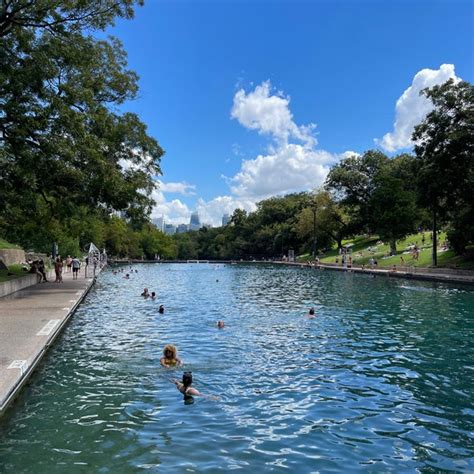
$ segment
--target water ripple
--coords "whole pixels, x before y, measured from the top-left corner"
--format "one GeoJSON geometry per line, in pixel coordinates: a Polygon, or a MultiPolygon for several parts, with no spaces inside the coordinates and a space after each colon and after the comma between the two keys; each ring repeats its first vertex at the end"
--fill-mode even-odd
{"type": "Polygon", "coordinates": [[[192,472],[249,471],[340,472],[350,467],[351,472],[460,471],[473,470],[473,375],[474,291],[435,283],[413,282],[296,268],[242,265],[235,266],[191,265],[136,265],[129,281],[109,271],[103,274],[18,401],[0,423],[0,472],[132,472],[139,471],[192,472]],[[159,363],[165,343],[176,343],[187,370],[193,371],[196,386],[206,393],[219,395],[220,401],[200,399],[187,407],[169,379],[180,376],[182,371],[162,368],[159,363]],[[144,286],[159,294],[156,301],[142,299],[139,295],[144,286]],[[310,305],[316,308],[317,318],[310,320],[304,317],[310,305]],[[214,326],[217,319],[224,319],[227,327],[220,331],[214,326]],[[158,314],[159,304],[165,304],[165,315],[158,314]]]}

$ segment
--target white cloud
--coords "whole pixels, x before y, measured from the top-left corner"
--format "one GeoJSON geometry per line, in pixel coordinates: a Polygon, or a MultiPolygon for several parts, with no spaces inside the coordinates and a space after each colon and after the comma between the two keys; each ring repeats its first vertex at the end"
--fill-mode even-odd
{"type": "Polygon", "coordinates": [[[214,226],[220,226],[222,222],[222,215],[227,214],[231,215],[236,208],[243,209],[250,212],[256,210],[256,205],[254,200],[244,199],[237,198],[229,195],[225,195],[223,196],[218,196],[209,201],[205,201],[201,199],[198,200],[196,208],[203,223],[208,223],[214,226]]]}
{"type": "MultiPolygon", "coordinates": [[[[242,160],[240,169],[233,177],[224,177],[230,189],[230,194],[218,196],[208,201],[199,198],[194,209],[198,211],[202,222],[220,226],[223,214],[232,214],[236,208],[252,211],[256,209],[256,202],[271,196],[310,190],[321,185],[324,181],[331,165],[347,155],[357,153],[349,151],[339,155],[315,148],[316,141],[312,134],[315,125],[297,126],[293,120],[293,116],[289,108],[290,99],[279,92],[272,95],[270,81],[265,81],[247,94],[242,88],[235,93],[231,114],[240,124],[261,134],[270,136],[275,141],[266,154],[259,155],[254,159],[242,160]]],[[[164,215],[167,222],[178,223],[188,222],[192,210],[178,199],[167,201],[164,194],[168,192],[179,192],[185,195],[193,191],[195,187],[186,183],[160,183],[160,189],[155,191],[153,196],[157,202],[152,217],[164,215]]],[[[234,143],[232,147],[233,155],[244,157],[241,147],[234,143]]]]}
{"type": "Polygon", "coordinates": [[[151,218],[155,218],[164,216],[166,222],[176,224],[188,222],[191,212],[187,205],[178,199],[175,199],[168,201],[161,190],[156,189],[152,192],[151,197],[156,203],[152,210],[151,218]]]}
{"type": "Polygon", "coordinates": [[[322,184],[329,170],[329,165],[336,161],[337,157],[326,151],[308,149],[298,144],[288,144],[279,148],[272,153],[264,156],[260,155],[252,160],[243,160],[240,171],[233,177],[227,179],[233,194],[239,197],[256,200],[279,194],[312,189],[322,184]]]}
{"type": "Polygon", "coordinates": [[[263,135],[270,135],[281,144],[286,144],[290,138],[295,138],[302,141],[307,146],[315,146],[316,140],[312,135],[314,124],[298,127],[293,120],[293,116],[289,109],[290,98],[284,96],[281,92],[271,95],[271,86],[270,81],[266,81],[247,94],[244,89],[239,89],[234,96],[233,105],[231,112],[231,117],[238,120],[240,124],[249,129],[256,130],[263,135]]]}
{"type": "Polygon", "coordinates": [[[160,190],[164,193],[176,193],[181,194],[185,196],[190,196],[195,194],[196,185],[187,184],[186,182],[170,182],[166,183],[162,181],[158,181],[158,185],[160,190]]]}
{"type": "Polygon", "coordinates": [[[420,94],[420,90],[442,84],[451,78],[459,80],[455,74],[454,65],[450,64],[442,64],[438,70],[427,69],[423,69],[414,76],[411,86],[406,89],[402,95],[397,101],[395,111],[396,109],[394,128],[393,132],[385,134],[382,139],[375,139],[374,142],[387,151],[393,152],[403,148],[407,148],[413,145],[411,138],[415,125],[419,124],[433,108],[432,102],[420,94]]]}

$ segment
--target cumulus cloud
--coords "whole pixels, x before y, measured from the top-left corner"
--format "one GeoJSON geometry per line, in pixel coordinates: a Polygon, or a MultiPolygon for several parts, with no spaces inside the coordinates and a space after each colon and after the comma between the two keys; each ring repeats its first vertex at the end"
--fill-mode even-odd
{"type": "Polygon", "coordinates": [[[277,149],[272,154],[260,155],[252,160],[243,160],[241,170],[233,177],[226,179],[231,187],[231,192],[238,197],[244,197],[248,199],[261,199],[273,195],[311,189],[322,184],[329,170],[329,165],[336,160],[336,156],[326,151],[308,149],[298,144],[288,144],[277,149]]]}
{"type": "Polygon", "coordinates": [[[239,89],[234,96],[233,105],[231,112],[231,117],[237,120],[240,124],[249,129],[256,130],[263,135],[270,135],[281,144],[287,144],[290,137],[300,140],[307,146],[315,146],[316,140],[312,135],[314,124],[299,126],[293,121],[293,116],[289,108],[290,97],[278,92],[272,95],[270,81],[266,81],[247,94],[244,89],[239,89]]]}
{"type": "MultiPolygon", "coordinates": [[[[236,208],[252,211],[256,209],[256,203],[271,196],[310,190],[322,185],[332,164],[354,152],[349,151],[339,155],[322,150],[316,149],[316,139],[312,136],[314,125],[298,126],[294,121],[289,107],[290,99],[281,92],[272,93],[271,83],[267,80],[247,93],[242,88],[235,93],[231,114],[244,127],[270,137],[272,141],[267,153],[260,155],[253,159],[242,160],[240,170],[233,176],[224,178],[229,186],[229,194],[219,196],[207,201],[199,198],[194,209],[199,212],[202,222],[216,226],[220,225],[223,214],[232,214],[236,208]]],[[[186,183],[161,183],[160,189],[156,191],[154,197],[157,202],[152,216],[160,216],[164,213],[165,221],[175,223],[188,222],[192,210],[178,199],[167,201],[163,193],[172,192],[188,193],[195,191],[195,187],[186,183]]],[[[243,157],[244,155],[239,145],[233,143],[232,150],[235,156],[243,157]]]]}
{"type": "Polygon", "coordinates": [[[438,70],[427,69],[423,69],[415,75],[411,85],[408,87],[397,101],[395,109],[395,117],[394,130],[384,135],[382,139],[374,139],[375,143],[387,151],[392,152],[405,148],[411,147],[413,144],[411,138],[415,125],[419,124],[433,108],[432,102],[422,95],[420,95],[420,90],[442,84],[452,78],[456,80],[461,80],[455,75],[454,64],[442,64],[438,70]]]}
{"type": "Polygon", "coordinates": [[[164,193],[177,193],[182,195],[187,196],[195,195],[196,185],[187,184],[186,182],[170,182],[166,183],[162,181],[158,181],[158,186],[160,190],[164,193]]]}
{"type": "Polygon", "coordinates": [[[151,195],[156,204],[153,206],[151,217],[154,218],[163,217],[167,223],[180,224],[178,223],[188,222],[191,212],[187,205],[178,199],[175,199],[168,201],[162,191],[156,188],[151,195]]]}
{"type": "Polygon", "coordinates": [[[214,226],[220,226],[222,221],[222,215],[227,214],[232,215],[235,209],[239,208],[250,212],[256,210],[256,204],[254,200],[250,199],[243,199],[228,195],[219,196],[208,201],[201,199],[198,200],[196,208],[201,218],[201,222],[210,224],[214,226]]]}

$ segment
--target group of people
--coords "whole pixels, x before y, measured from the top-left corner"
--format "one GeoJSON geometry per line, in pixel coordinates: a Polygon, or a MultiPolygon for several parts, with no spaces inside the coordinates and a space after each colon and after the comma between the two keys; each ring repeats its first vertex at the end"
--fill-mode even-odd
{"type": "MultiPolygon", "coordinates": [[[[218,397],[204,394],[192,386],[193,383],[192,372],[186,370],[183,374],[181,382],[174,378],[169,380],[176,385],[176,387],[183,396],[186,405],[194,402],[193,396],[200,396],[214,400],[218,400],[218,397]]],[[[183,367],[183,361],[178,356],[176,347],[171,344],[167,344],[163,350],[163,356],[160,360],[160,364],[164,367],[169,368],[183,367]]]]}
{"type": "MultiPolygon", "coordinates": [[[[144,288],[143,292],[140,295],[146,299],[150,298],[151,300],[155,300],[156,298],[156,294],[154,291],[150,293],[148,289],[149,288],[144,288]]],[[[164,305],[162,304],[160,304],[158,311],[160,314],[164,314],[165,310],[164,305]]]]}
{"type": "MultiPolygon", "coordinates": [[[[175,384],[177,389],[183,394],[185,404],[193,403],[193,396],[200,396],[214,400],[218,400],[218,397],[204,394],[192,386],[193,383],[192,372],[186,370],[183,374],[181,383],[178,379],[170,379],[175,384]]],[[[179,358],[176,346],[172,344],[166,344],[163,350],[163,355],[160,360],[161,366],[168,368],[178,368],[184,365],[183,361],[179,358]]],[[[312,319],[316,318],[315,307],[311,307],[306,316],[308,319],[312,319]]],[[[222,329],[226,326],[223,320],[219,320],[216,324],[219,329],[222,329]]]]}

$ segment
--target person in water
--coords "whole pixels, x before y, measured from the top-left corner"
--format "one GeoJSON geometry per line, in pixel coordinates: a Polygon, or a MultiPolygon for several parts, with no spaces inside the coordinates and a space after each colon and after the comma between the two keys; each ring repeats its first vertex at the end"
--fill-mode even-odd
{"type": "Polygon", "coordinates": [[[182,362],[177,355],[177,350],[175,346],[171,344],[169,344],[164,347],[163,354],[163,356],[160,360],[160,364],[165,367],[170,367],[181,366],[182,362]]]}
{"type": "Polygon", "coordinates": [[[152,300],[156,299],[156,293],[154,292],[151,293],[151,298],[152,300]]]}
{"type": "Polygon", "coordinates": [[[143,293],[142,291],[141,296],[146,298],[150,296],[148,288],[144,288],[143,293]]]}
{"type": "Polygon", "coordinates": [[[193,380],[192,376],[192,372],[183,372],[182,382],[180,382],[176,379],[171,380],[176,386],[179,391],[183,394],[185,403],[192,403],[194,396],[199,396],[207,398],[214,400],[218,400],[219,398],[215,396],[206,395],[200,392],[196,388],[192,387],[193,380]]]}
{"type": "Polygon", "coordinates": [[[315,315],[315,311],[313,307],[311,308],[310,308],[308,313],[307,316],[308,319],[312,319],[316,317],[315,315]]]}
{"type": "Polygon", "coordinates": [[[225,326],[225,324],[223,320],[219,320],[218,322],[217,320],[217,326],[219,329],[223,329],[225,326]]]}
{"type": "Polygon", "coordinates": [[[160,314],[164,314],[165,310],[164,307],[165,306],[161,304],[159,307],[159,310],[158,310],[160,314]]]}

